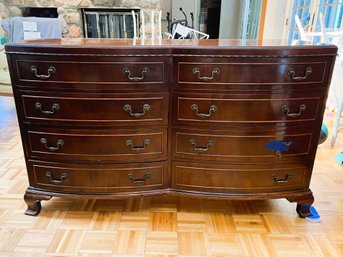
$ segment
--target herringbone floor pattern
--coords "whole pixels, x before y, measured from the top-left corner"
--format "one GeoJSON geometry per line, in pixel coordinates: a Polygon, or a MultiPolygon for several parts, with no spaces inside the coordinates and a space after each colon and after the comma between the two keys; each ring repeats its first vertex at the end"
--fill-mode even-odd
{"type": "MultiPolygon", "coordinates": [[[[40,215],[34,218],[23,214],[26,208],[23,198],[23,194],[28,184],[16,116],[12,97],[0,97],[0,257],[35,257],[48,256],[63,257],[67,256],[88,257],[153,257],[192,256],[196,257],[253,256],[343,256],[343,167],[334,162],[333,156],[343,149],[342,133],[335,148],[331,148],[328,141],[319,147],[311,185],[315,198],[315,205],[322,218],[321,223],[312,223],[297,216],[294,205],[285,200],[245,201],[213,200],[171,196],[136,198],[125,200],[54,198],[47,202],[42,202],[43,207],[40,215]]],[[[326,117],[326,122],[330,123],[333,117],[326,117]]]]}

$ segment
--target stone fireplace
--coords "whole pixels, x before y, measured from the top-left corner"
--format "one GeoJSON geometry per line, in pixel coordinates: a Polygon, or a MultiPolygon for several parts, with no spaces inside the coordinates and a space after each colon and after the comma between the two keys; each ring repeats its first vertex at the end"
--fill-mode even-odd
{"type": "MultiPolygon", "coordinates": [[[[143,10],[161,10],[161,0],[0,0],[0,20],[10,17],[18,16],[22,16],[24,8],[31,7],[42,7],[49,8],[53,7],[57,8],[58,17],[60,18],[62,26],[62,37],[69,38],[78,38],[83,37],[83,25],[81,9],[84,8],[137,8],[137,7],[143,10]]],[[[0,29],[0,35],[4,33],[0,27],[0,29]]]]}

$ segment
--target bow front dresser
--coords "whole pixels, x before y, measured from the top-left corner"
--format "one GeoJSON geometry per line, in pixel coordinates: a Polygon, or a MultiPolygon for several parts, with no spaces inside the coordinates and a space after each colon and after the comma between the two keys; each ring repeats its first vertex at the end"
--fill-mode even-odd
{"type": "Polygon", "coordinates": [[[122,197],[170,194],[233,199],[263,199],[284,198],[297,203],[297,212],[301,218],[310,215],[309,209],[314,200],[310,187],[311,176],[332,72],[337,50],[336,46],[289,46],[276,44],[260,45],[249,42],[245,46],[234,40],[166,40],[161,41],[78,39],[49,39],[7,44],[5,48],[8,60],[29,182],[24,198],[28,206],[26,214],[37,215],[41,209],[41,202],[54,196],[103,197],[122,197]]]}

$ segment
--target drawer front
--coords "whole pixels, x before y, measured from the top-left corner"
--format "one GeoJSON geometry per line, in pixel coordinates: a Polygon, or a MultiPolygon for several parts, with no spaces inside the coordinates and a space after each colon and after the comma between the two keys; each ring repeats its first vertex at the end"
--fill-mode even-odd
{"type": "Polygon", "coordinates": [[[288,62],[288,60],[280,60],[280,63],[271,63],[264,60],[260,62],[257,58],[251,61],[247,60],[244,62],[236,62],[232,61],[228,62],[219,62],[215,59],[211,60],[207,59],[202,61],[188,62],[178,61],[178,84],[189,83],[220,84],[230,83],[235,84],[247,84],[286,83],[322,83],[324,80],[324,76],[326,68],[326,61],[320,62],[316,61],[288,62]]]}
{"type": "Polygon", "coordinates": [[[257,131],[244,134],[239,131],[206,131],[174,129],[173,136],[173,157],[178,158],[187,158],[205,160],[239,160],[246,161],[251,160],[278,161],[293,158],[307,158],[312,156],[313,152],[313,134],[309,132],[298,133],[286,131],[285,129],[280,129],[279,131],[267,132],[262,133],[257,131]]]}
{"type": "Polygon", "coordinates": [[[239,122],[242,123],[251,123],[289,122],[314,121],[320,118],[320,109],[322,100],[320,96],[300,96],[284,97],[276,95],[270,96],[253,96],[245,97],[241,95],[222,95],[221,98],[213,96],[209,98],[191,94],[186,96],[177,95],[173,95],[174,114],[174,123],[195,123],[197,126],[215,124],[222,125],[239,122]]]}
{"type": "Polygon", "coordinates": [[[70,192],[81,193],[104,192],[108,193],[123,192],[131,192],[165,188],[168,184],[168,167],[166,162],[154,163],[129,164],[113,165],[94,165],[41,163],[29,162],[30,176],[30,185],[37,188],[50,190],[58,192],[70,192]]]}
{"type": "Polygon", "coordinates": [[[68,130],[30,130],[26,131],[28,140],[27,145],[28,156],[33,157],[63,160],[82,160],[97,161],[102,160],[125,161],[158,160],[167,158],[167,130],[153,131],[142,130],[140,131],[128,130],[92,131],[68,130]]]}
{"type": "Polygon", "coordinates": [[[61,61],[44,61],[18,60],[17,65],[19,73],[19,77],[20,81],[49,81],[47,82],[57,81],[60,83],[70,82],[97,83],[101,82],[105,83],[118,82],[126,83],[137,82],[141,83],[150,82],[163,82],[164,78],[164,62],[120,62],[119,60],[115,62],[103,62],[61,61]]]}
{"type": "Polygon", "coordinates": [[[25,56],[17,56],[15,63],[17,71],[15,78],[15,84],[20,87],[50,88],[87,89],[108,90],[117,89],[124,90],[159,90],[168,88],[168,59],[164,57],[156,58],[128,57],[124,58],[120,57],[104,57],[99,58],[85,57],[80,56],[76,57],[63,57],[57,56],[53,58],[42,56],[29,57],[25,56]]]}
{"type": "Polygon", "coordinates": [[[36,122],[56,124],[78,124],[89,123],[95,125],[102,123],[102,125],[106,124],[122,126],[132,125],[132,126],[148,124],[168,124],[168,104],[169,94],[150,94],[150,96],[122,95],[107,96],[105,97],[89,94],[85,94],[81,96],[75,96],[64,94],[54,94],[54,96],[50,96],[42,94],[29,95],[24,92],[21,96],[24,113],[24,120],[36,122]]]}
{"type": "Polygon", "coordinates": [[[298,166],[294,165],[289,167],[280,167],[255,165],[257,166],[236,166],[232,165],[228,166],[219,166],[195,163],[173,162],[172,167],[173,171],[172,180],[172,188],[192,191],[196,191],[232,193],[250,193],[259,192],[272,193],[278,191],[284,191],[304,188],[308,185],[309,175],[306,166],[298,166]]]}

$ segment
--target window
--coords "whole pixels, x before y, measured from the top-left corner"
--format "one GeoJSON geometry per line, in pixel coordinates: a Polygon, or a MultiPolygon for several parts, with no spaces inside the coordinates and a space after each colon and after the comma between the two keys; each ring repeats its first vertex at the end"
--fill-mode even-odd
{"type": "MultiPolygon", "coordinates": [[[[299,18],[303,27],[307,31],[316,32],[320,32],[321,28],[320,23],[319,14],[322,13],[324,20],[324,24],[327,31],[338,31],[343,30],[342,22],[343,8],[343,0],[292,0],[291,5],[290,17],[286,20],[288,21],[286,25],[289,25],[288,30],[288,41],[289,45],[293,40],[299,40],[300,36],[298,28],[295,22],[295,15],[298,15],[299,18]]],[[[313,37],[313,43],[318,43],[320,39],[319,35],[318,36],[313,37]]]]}

